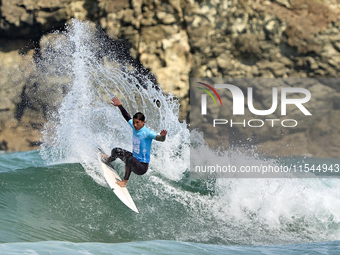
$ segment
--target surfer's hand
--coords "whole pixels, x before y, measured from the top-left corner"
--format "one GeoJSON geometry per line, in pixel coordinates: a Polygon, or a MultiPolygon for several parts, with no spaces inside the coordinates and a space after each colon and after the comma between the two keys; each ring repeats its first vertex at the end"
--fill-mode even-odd
{"type": "Polygon", "coordinates": [[[121,105],[121,103],[119,99],[115,96],[115,98],[114,96],[111,100],[111,104],[115,105],[113,106],[117,106],[121,105]]]}
{"type": "Polygon", "coordinates": [[[166,130],[162,130],[159,136],[158,134],[155,139],[158,141],[164,142],[166,138],[167,131],[166,130]]]}

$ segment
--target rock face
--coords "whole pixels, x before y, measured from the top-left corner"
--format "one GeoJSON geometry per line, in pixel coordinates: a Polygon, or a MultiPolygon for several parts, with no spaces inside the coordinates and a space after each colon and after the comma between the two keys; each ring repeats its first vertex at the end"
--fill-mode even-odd
{"type": "MultiPolygon", "coordinates": [[[[57,108],[57,103],[45,102],[37,96],[50,91],[55,87],[35,82],[37,74],[31,71],[29,63],[38,52],[34,50],[44,43],[42,37],[55,29],[62,29],[70,19],[91,20],[104,29],[109,37],[118,41],[126,40],[129,44],[131,56],[156,75],[157,81],[164,91],[173,93],[181,100],[181,119],[188,119],[189,101],[189,77],[244,77],[283,78],[294,77],[305,78],[338,77],[340,70],[340,32],[339,5],[337,0],[237,0],[215,1],[208,0],[198,1],[189,0],[185,1],[175,0],[162,1],[156,0],[84,0],[80,1],[64,0],[1,0],[0,5],[0,70],[2,78],[0,82],[0,150],[18,150],[35,149],[39,142],[39,132],[46,119],[47,110],[57,108]],[[18,137],[15,141],[9,136],[18,137]],[[20,70],[26,70],[19,76],[20,70]]],[[[323,118],[331,118],[332,128],[315,123],[310,123],[294,134],[306,145],[313,141],[325,148],[330,143],[334,144],[326,153],[320,154],[317,149],[308,151],[304,145],[292,154],[309,154],[327,157],[340,157],[338,129],[340,125],[339,114],[340,86],[333,82],[318,92],[317,104],[324,108],[323,118]],[[325,134],[322,141],[315,140],[317,133],[325,134]],[[332,97],[331,102],[327,96],[323,97],[321,91],[332,97]]],[[[278,141],[265,140],[260,142],[263,149],[278,141]]],[[[65,92],[61,83],[57,92],[61,99],[65,92]]],[[[237,132],[245,136],[252,136],[241,129],[237,132]]]]}

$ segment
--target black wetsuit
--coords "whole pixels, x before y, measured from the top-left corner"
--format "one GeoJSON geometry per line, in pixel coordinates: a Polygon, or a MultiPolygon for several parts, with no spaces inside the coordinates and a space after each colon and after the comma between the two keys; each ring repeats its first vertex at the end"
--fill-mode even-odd
{"type": "MultiPolygon", "coordinates": [[[[148,169],[148,163],[145,163],[141,162],[136,158],[132,155],[134,154],[129,151],[125,150],[121,148],[115,148],[111,150],[111,155],[109,158],[110,163],[118,158],[125,162],[125,171],[124,180],[129,180],[129,178],[131,174],[131,172],[133,172],[138,175],[142,175],[146,173],[148,169]]],[[[129,114],[122,105],[118,106],[123,116],[128,123],[130,119],[131,121],[131,117],[129,114]]]]}

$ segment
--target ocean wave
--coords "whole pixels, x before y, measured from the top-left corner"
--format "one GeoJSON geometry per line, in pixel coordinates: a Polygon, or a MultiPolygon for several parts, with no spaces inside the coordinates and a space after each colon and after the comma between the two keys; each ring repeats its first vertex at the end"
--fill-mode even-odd
{"type": "MultiPolygon", "coordinates": [[[[338,203],[340,196],[339,179],[224,179],[191,179],[185,174],[179,182],[172,180],[152,168],[143,176],[132,176],[128,188],[140,212],[138,215],[127,208],[113,193],[106,184],[99,185],[87,172],[80,163],[44,166],[34,166],[0,173],[0,242],[32,242],[54,240],[76,242],[102,242],[115,243],[136,241],[171,240],[217,244],[273,244],[330,241],[339,239],[340,222],[338,203]]],[[[24,158],[19,152],[11,157],[24,158]]],[[[117,166],[118,171],[123,174],[124,168],[117,166]]],[[[42,160],[35,162],[39,165],[43,163],[42,160]]],[[[35,158],[39,152],[33,152],[35,158]]],[[[16,165],[21,166],[20,160],[16,165]]]]}

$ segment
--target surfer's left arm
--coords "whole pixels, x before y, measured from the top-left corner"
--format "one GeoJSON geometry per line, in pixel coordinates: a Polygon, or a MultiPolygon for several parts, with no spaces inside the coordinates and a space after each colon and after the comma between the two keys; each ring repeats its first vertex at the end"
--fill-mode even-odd
{"type": "Polygon", "coordinates": [[[162,130],[159,136],[158,134],[155,139],[155,140],[159,141],[164,142],[166,138],[167,132],[166,130],[162,130]]]}

